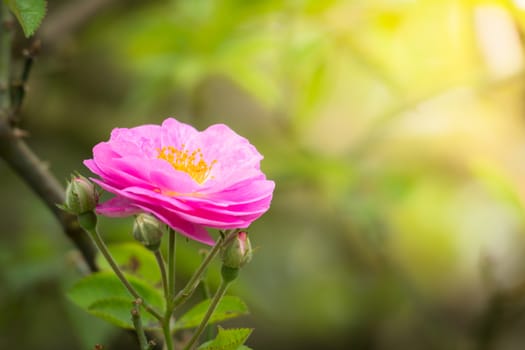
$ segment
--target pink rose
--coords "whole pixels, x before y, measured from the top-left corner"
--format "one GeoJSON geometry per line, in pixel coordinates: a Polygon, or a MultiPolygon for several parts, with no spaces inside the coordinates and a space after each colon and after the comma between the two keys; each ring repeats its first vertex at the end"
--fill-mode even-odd
{"type": "Polygon", "coordinates": [[[128,129],[119,127],[113,130],[109,141],[97,144],[93,150],[93,159],[84,160],[84,164],[101,179],[92,179],[105,190],[117,196],[97,206],[97,213],[107,216],[126,216],[143,212],[151,213],[174,229],[192,239],[209,244],[215,243],[204,227],[224,229],[246,228],[269,209],[275,183],[266,179],[259,167],[263,157],[248,140],[240,136],[224,124],[216,124],[201,132],[172,118],[168,118],[160,125],[146,125],[128,129]]]}

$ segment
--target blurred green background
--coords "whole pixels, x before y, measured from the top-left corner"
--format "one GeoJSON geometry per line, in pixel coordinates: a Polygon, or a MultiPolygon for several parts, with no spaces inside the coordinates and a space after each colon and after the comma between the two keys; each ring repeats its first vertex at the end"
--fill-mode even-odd
{"type": "MultiPolygon", "coordinates": [[[[265,157],[261,168],[277,183],[271,210],[251,226],[250,233],[257,252],[232,291],[245,298],[253,314],[228,325],[256,327],[247,344],[255,349],[525,349],[525,95],[525,1],[425,0],[194,0],[160,1],[77,0],[49,2],[48,14],[37,36],[44,47],[34,66],[22,112],[22,126],[30,135],[28,141],[61,180],[75,170],[88,174],[81,161],[90,157],[93,145],[108,138],[112,128],[160,122],[171,115],[202,130],[213,123],[225,123],[252,142],[265,157]]],[[[50,212],[4,163],[0,161],[0,349],[92,349],[95,343],[117,344],[120,331],[84,313],[65,298],[66,289],[81,276],[74,263],[78,258],[50,212]]],[[[181,284],[198,262],[200,245],[179,240],[179,262],[181,284]]],[[[108,242],[130,240],[131,220],[103,220],[108,242]]],[[[217,282],[217,266],[208,274],[212,285],[217,282]]],[[[16,45],[21,48],[28,44],[20,37],[16,45]]]]}

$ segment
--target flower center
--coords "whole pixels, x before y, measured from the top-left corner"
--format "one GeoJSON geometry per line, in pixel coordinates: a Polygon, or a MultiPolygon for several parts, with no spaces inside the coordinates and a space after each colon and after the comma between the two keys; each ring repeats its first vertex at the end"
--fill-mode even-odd
{"type": "Polygon", "coordinates": [[[184,149],[185,145],[181,145],[181,150],[171,146],[164,147],[158,150],[159,153],[157,158],[165,160],[171,164],[174,169],[185,172],[193,178],[197,183],[202,184],[207,179],[213,166],[218,161],[214,160],[209,164],[205,162],[201,149],[190,152],[184,149]]]}

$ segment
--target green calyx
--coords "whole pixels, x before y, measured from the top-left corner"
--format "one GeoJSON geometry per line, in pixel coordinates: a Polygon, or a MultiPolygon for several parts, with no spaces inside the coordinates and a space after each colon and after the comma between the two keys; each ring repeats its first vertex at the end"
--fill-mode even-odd
{"type": "Polygon", "coordinates": [[[233,268],[223,265],[221,268],[221,275],[223,280],[228,283],[231,282],[236,279],[239,273],[240,268],[233,268]]]}
{"type": "Polygon", "coordinates": [[[91,231],[95,229],[97,224],[97,218],[96,214],[92,211],[88,212],[86,212],[78,215],[78,220],[81,227],[87,231],[91,231]]]}

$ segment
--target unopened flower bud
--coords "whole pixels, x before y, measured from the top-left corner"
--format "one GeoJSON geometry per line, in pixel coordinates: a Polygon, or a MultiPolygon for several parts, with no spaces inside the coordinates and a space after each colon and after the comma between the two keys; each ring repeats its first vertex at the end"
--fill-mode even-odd
{"type": "Polygon", "coordinates": [[[86,178],[80,175],[73,175],[68,185],[66,191],[66,197],[64,205],[61,208],[73,214],[78,215],[94,211],[98,203],[99,196],[94,185],[86,178]]]}
{"type": "Polygon", "coordinates": [[[161,239],[164,232],[163,226],[156,218],[151,215],[147,214],[139,214],[136,218],[134,223],[133,230],[133,235],[135,239],[141,243],[148,249],[152,251],[155,251],[159,249],[161,243],[161,239]]]}
{"type": "Polygon", "coordinates": [[[243,231],[239,231],[233,238],[223,249],[222,254],[222,261],[224,266],[231,268],[240,268],[251,260],[252,256],[252,251],[251,244],[247,232],[243,231]]]}

